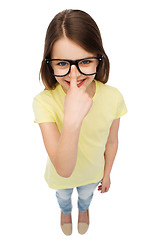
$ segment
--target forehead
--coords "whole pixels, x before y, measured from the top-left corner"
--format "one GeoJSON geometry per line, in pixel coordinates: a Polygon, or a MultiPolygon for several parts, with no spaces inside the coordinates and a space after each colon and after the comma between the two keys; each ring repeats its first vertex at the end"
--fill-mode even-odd
{"type": "Polygon", "coordinates": [[[63,37],[55,42],[52,49],[51,57],[54,58],[65,59],[69,59],[73,60],[89,57],[91,57],[95,55],[89,52],[88,52],[80,46],[73,41],[67,38],[68,37],[63,37]]]}

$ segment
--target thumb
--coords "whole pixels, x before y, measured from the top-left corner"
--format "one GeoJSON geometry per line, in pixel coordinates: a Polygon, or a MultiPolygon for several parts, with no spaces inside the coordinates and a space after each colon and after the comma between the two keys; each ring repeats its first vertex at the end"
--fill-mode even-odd
{"type": "Polygon", "coordinates": [[[77,87],[77,71],[76,67],[72,65],[71,67],[70,76],[70,87],[77,87]]]}

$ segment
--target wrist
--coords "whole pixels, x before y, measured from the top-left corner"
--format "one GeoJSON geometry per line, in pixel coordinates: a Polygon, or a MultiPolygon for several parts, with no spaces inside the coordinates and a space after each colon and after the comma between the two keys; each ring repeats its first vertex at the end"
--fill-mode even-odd
{"type": "Polygon", "coordinates": [[[110,173],[105,173],[104,171],[104,176],[102,177],[110,177],[110,173]]]}
{"type": "Polygon", "coordinates": [[[63,127],[67,127],[67,128],[76,130],[81,128],[82,122],[83,121],[76,120],[67,116],[64,116],[63,123],[63,127]]]}
{"type": "Polygon", "coordinates": [[[104,177],[110,177],[111,170],[108,168],[104,168],[104,177]]]}

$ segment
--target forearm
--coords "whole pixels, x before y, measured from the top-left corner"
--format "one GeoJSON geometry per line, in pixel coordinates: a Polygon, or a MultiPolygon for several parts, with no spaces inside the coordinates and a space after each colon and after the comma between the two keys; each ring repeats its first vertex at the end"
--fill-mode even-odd
{"type": "Polygon", "coordinates": [[[104,172],[104,176],[109,176],[114,162],[116,155],[118,147],[118,141],[117,141],[113,143],[107,143],[106,145],[105,154],[104,152],[105,163],[104,172]]]}
{"type": "Polygon", "coordinates": [[[81,127],[81,124],[73,123],[72,123],[69,121],[64,119],[63,124],[60,140],[59,140],[57,148],[53,158],[53,162],[56,170],[59,175],[66,178],[69,177],[72,173],[75,167],[77,159],[78,145],[79,136],[81,127]]]}

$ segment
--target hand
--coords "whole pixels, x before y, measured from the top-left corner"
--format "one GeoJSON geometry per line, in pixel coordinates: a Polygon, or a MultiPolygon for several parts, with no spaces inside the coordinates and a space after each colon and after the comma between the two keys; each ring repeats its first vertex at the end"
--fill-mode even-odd
{"type": "Polygon", "coordinates": [[[91,107],[92,107],[93,101],[86,92],[86,82],[80,87],[78,89],[77,84],[77,78],[76,67],[74,66],[71,67],[70,78],[70,86],[67,92],[67,94],[65,98],[64,107],[64,115],[67,120],[74,123],[77,122],[82,123],[83,120],[88,113],[91,107]]]}
{"type": "Polygon", "coordinates": [[[110,180],[110,176],[104,176],[101,182],[101,185],[98,186],[98,191],[102,191],[100,192],[103,193],[108,192],[108,191],[110,187],[111,181],[110,180]]]}

